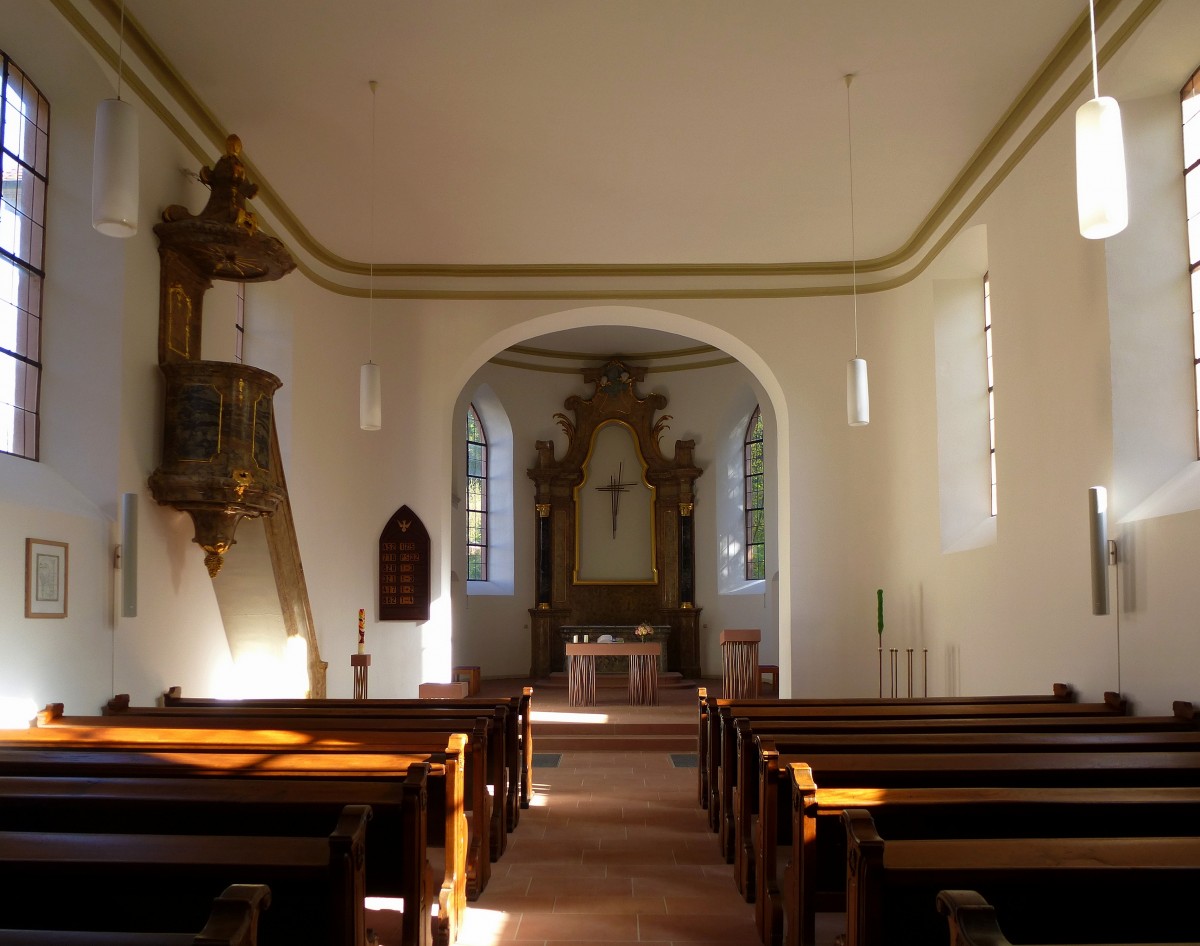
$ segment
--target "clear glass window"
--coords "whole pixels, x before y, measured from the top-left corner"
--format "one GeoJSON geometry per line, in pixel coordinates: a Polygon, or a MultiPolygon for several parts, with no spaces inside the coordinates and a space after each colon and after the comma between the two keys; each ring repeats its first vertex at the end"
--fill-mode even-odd
{"type": "Polygon", "coordinates": [[[467,581],[486,581],[488,558],[488,448],[486,434],[480,418],[473,404],[468,406],[466,430],[467,478],[466,487],[466,529],[467,581]]]}
{"type": "Polygon", "coordinates": [[[36,460],[38,453],[40,375],[42,369],[40,339],[48,156],[49,104],[25,74],[1,51],[3,106],[0,110],[0,311],[0,451],[36,460]]]}
{"type": "Polygon", "coordinates": [[[748,424],[744,442],[745,522],[746,580],[763,580],[766,576],[765,462],[763,436],[763,422],[760,408],[756,407],[748,424]]]}

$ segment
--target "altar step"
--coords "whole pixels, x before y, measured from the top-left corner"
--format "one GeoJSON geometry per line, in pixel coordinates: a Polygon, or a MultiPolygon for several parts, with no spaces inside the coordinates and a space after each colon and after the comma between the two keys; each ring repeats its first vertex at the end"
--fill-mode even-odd
{"type": "MultiPolygon", "coordinates": [[[[538,721],[535,728],[534,743],[535,753],[573,751],[659,751],[672,753],[697,752],[697,727],[695,723],[564,722],[538,721]]],[[[597,709],[603,713],[603,706],[597,709]]]]}
{"type": "MultiPolygon", "coordinates": [[[[695,688],[697,681],[685,679],[679,672],[660,672],[658,676],[658,689],[678,689],[695,688]]],[[[628,673],[596,673],[596,688],[628,690],[628,673]]],[[[568,675],[564,672],[554,672],[535,684],[535,691],[541,687],[568,688],[568,675]]]]}

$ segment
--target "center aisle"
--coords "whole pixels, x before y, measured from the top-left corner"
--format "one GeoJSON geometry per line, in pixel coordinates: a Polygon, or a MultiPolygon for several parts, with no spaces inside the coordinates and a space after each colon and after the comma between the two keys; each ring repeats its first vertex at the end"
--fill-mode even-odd
{"type": "Polygon", "coordinates": [[[697,801],[696,768],[675,766],[669,753],[657,751],[562,751],[556,767],[535,767],[536,795],[530,808],[524,811],[503,858],[494,864],[490,884],[479,900],[469,905],[458,946],[490,946],[513,942],[560,946],[613,946],[638,943],[726,946],[757,943],[752,906],[740,899],[732,879],[732,868],[719,857],[716,840],[697,801]]]}

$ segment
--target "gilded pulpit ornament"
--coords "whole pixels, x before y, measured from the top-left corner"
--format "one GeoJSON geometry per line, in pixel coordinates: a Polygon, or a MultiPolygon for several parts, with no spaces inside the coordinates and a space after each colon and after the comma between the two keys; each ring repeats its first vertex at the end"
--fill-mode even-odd
{"type": "Polygon", "coordinates": [[[162,263],[160,302],[159,361],[166,385],[162,463],[148,480],[155,501],[190,513],[195,525],[195,541],[205,552],[205,563],[211,577],[218,575],[240,519],[273,514],[285,497],[280,471],[273,459],[273,395],[282,382],[273,374],[247,365],[200,360],[203,298],[215,278],[242,282],[275,280],[294,270],[295,264],[282,242],[260,232],[255,217],[244,205],[259,189],[247,179],[239,138],[231,134],[226,141],[226,153],[213,168],[202,168],[200,179],[211,191],[206,207],[196,216],[178,204],[167,208],[155,229],[162,263]]]}

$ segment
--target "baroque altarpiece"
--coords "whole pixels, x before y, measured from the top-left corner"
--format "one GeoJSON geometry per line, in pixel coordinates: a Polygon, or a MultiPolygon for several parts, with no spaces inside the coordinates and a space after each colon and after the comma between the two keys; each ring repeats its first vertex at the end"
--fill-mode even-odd
{"type": "Polygon", "coordinates": [[[701,676],[698,633],[700,608],[695,603],[695,482],[702,472],[693,460],[694,440],[676,440],[673,456],[665,456],[659,445],[671,415],[659,414],[668,402],[661,392],[640,397],[636,386],[644,381],[646,370],[613,358],[601,367],[584,369],[584,381],[594,387],[590,397],[571,396],[563,404],[572,415],[554,414],[568,441],[564,456],[556,459],[553,441],[537,441],[537,464],[526,472],[535,485],[536,557],[536,603],[530,610],[531,676],[541,678],[562,668],[565,654],[562,628],[648,625],[669,628],[665,643],[666,668],[690,679],[701,676]]]}

